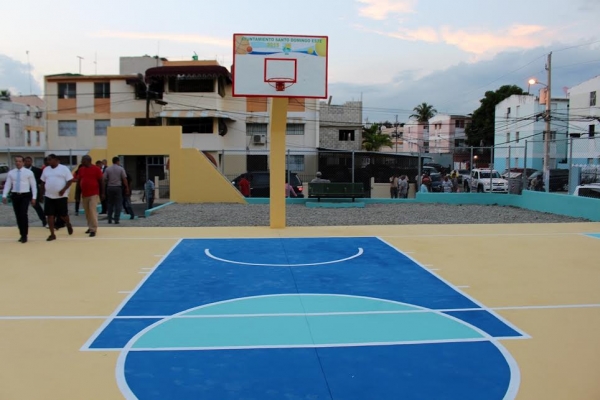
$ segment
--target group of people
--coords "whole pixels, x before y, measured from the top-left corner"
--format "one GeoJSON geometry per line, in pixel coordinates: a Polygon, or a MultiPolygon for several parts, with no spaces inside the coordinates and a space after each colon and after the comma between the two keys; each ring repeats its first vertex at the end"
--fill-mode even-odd
{"type": "MultiPolygon", "coordinates": [[[[60,228],[62,222],[66,227],[69,235],[73,235],[73,229],[68,213],[68,200],[70,189],[73,184],[77,185],[88,228],[85,233],[92,237],[96,236],[98,225],[98,216],[97,207],[100,202],[106,200],[108,223],[118,224],[123,203],[123,196],[127,197],[131,194],[126,172],[120,165],[119,156],[112,159],[113,165],[109,167],[100,160],[94,165],[90,156],[83,156],[75,177],[69,168],[61,164],[58,156],[51,154],[45,160],[45,165],[41,168],[33,167],[31,157],[15,156],[15,168],[9,171],[3,191],[2,202],[6,204],[10,195],[20,235],[19,242],[24,243],[28,242],[28,208],[31,203],[43,225],[47,225],[50,231],[47,241],[56,240],[56,230],[60,228]]],[[[79,204],[75,204],[78,213],[79,204]]],[[[133,211],[129,214],[133,217],[133,211]]]]}
{"type": "Polygon", "coordinates": [[[397,198],[404,199],[408,197],[408,191],[409,187],[408,176],[404,175],[399,176],[398,174],[394,174],[390,179],[390,194],[392,199],[397,198]]]}

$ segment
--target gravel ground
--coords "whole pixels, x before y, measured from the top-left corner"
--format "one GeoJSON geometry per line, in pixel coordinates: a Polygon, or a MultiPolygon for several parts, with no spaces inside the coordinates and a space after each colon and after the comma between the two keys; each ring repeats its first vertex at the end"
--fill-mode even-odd
{"type": "MultiPolygon", "coordinates": [[[[420,224],[487,224],[510,223],[542,223],[583,222],[587,220],[525,210],[511,207],[472,205],[416,204],[375,204],[360,208],[333,209],[321,208],[309,208],[303,205],[287,205],[287,226],[326,226],[420,224]]],[[[174,204],[161,209],[148,218],[139,218],[134,220],[122,219],[121,226],[142,227],[252,226],[269,226],[269,205],[207,204],[174,204]]],[[[17,226],[11,205],[1,205],[0,210],[0,226],[17,226]]],[[[34,211],[29,208],[30,226],[34,227],[42,225],[34,211]]],[[[74,226],[85,226],[85,216],[71,217],[74,226]]],[[[99,222],[100,227],[107,226],[106,216],[102,215],[99,222]]]]}

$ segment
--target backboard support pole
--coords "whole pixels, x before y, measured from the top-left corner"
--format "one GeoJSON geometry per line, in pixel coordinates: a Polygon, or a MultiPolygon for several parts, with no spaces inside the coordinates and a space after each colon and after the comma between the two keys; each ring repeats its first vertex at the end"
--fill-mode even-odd
{"type": "Polygon", "coordinates": [[[285,195],[286,145],[287,112],[289,101],[288,97],[273,97],[270,112],[270,163],[269,167],[270,173],[270,229],[284,229],[286,226],[286,199],[285,195]]]}

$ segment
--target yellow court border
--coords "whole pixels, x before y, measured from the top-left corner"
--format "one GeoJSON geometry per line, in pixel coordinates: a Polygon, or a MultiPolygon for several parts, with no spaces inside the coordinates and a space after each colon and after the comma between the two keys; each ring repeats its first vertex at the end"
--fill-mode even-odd
{"type": "Polygon", "coordinates": [[[78,229],[72,237],[59,233],[57,242],[44,242],[48,230],[31,227],[28,244],[17,243],[17,228],[0,228],[0,245],[3,255],[0,274],[0,400],[103,400],[123,398],[116,384],[115,369],[118,353],[107,351],[84,352],[79,350],[104,321],[181,238],[377,236],[408,255],[440,277],[486,306],[529,335],[529,339],[501,341],[518,363],[521,377],[517,400],[595,400],[600,398],[600,384],[596,376],[600,368],[600,342],[597,338],[600,327],[600,270],[598,261],[600,239],[589,237],[584,233],[600,233],[600,223],[567,224],[441,225],[395,226],[300,227],[276,230],[265,227],[217,228],[103,228],[96,238],[88,238],[78,229]]]}

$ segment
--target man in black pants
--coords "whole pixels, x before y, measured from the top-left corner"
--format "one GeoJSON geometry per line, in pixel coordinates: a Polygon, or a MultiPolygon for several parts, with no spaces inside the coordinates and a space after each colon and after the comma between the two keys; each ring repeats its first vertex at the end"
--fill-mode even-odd
{"type": "Polygon", "coordinates": [[[36,181],[37,193],[36,201],[33,207],[37,214],[44,228],[48,224],[42,207],[41,205],[43,197],[43,184],[41,178],[42,170],[39,168],[32,165],[32,158],[28,156],[24,158],[24,167],[30,170],[34,175],[36,181]]]}
{"type": "Polygon", "coordinates": [[[130,194],[127,178],[125,171],[120,165],[120,158],[115,156],[112,160],[113,165],[107,168],[104,173],[104,182],[106,183],[107,189],[106,195],[108,204],[107,203],[108,223],[110,224],[114,221],[115,224],[119,224],[120,216],[123,204],[123,194],[128,195],[130,194]]]}
{"type": "Polygon", "coordinates": [[[6,204],[9,191],[11,192],[11,199],[20,234],[19,242],[26,243],[28,234],[28,211],[29,203],[35,206],[37,195],[37,186],[34,175],[31,171],[23,167],[24,161],[22,156],[15,156],[15,168],[9,172],[4,186],[2,202],[6,204]]]}

